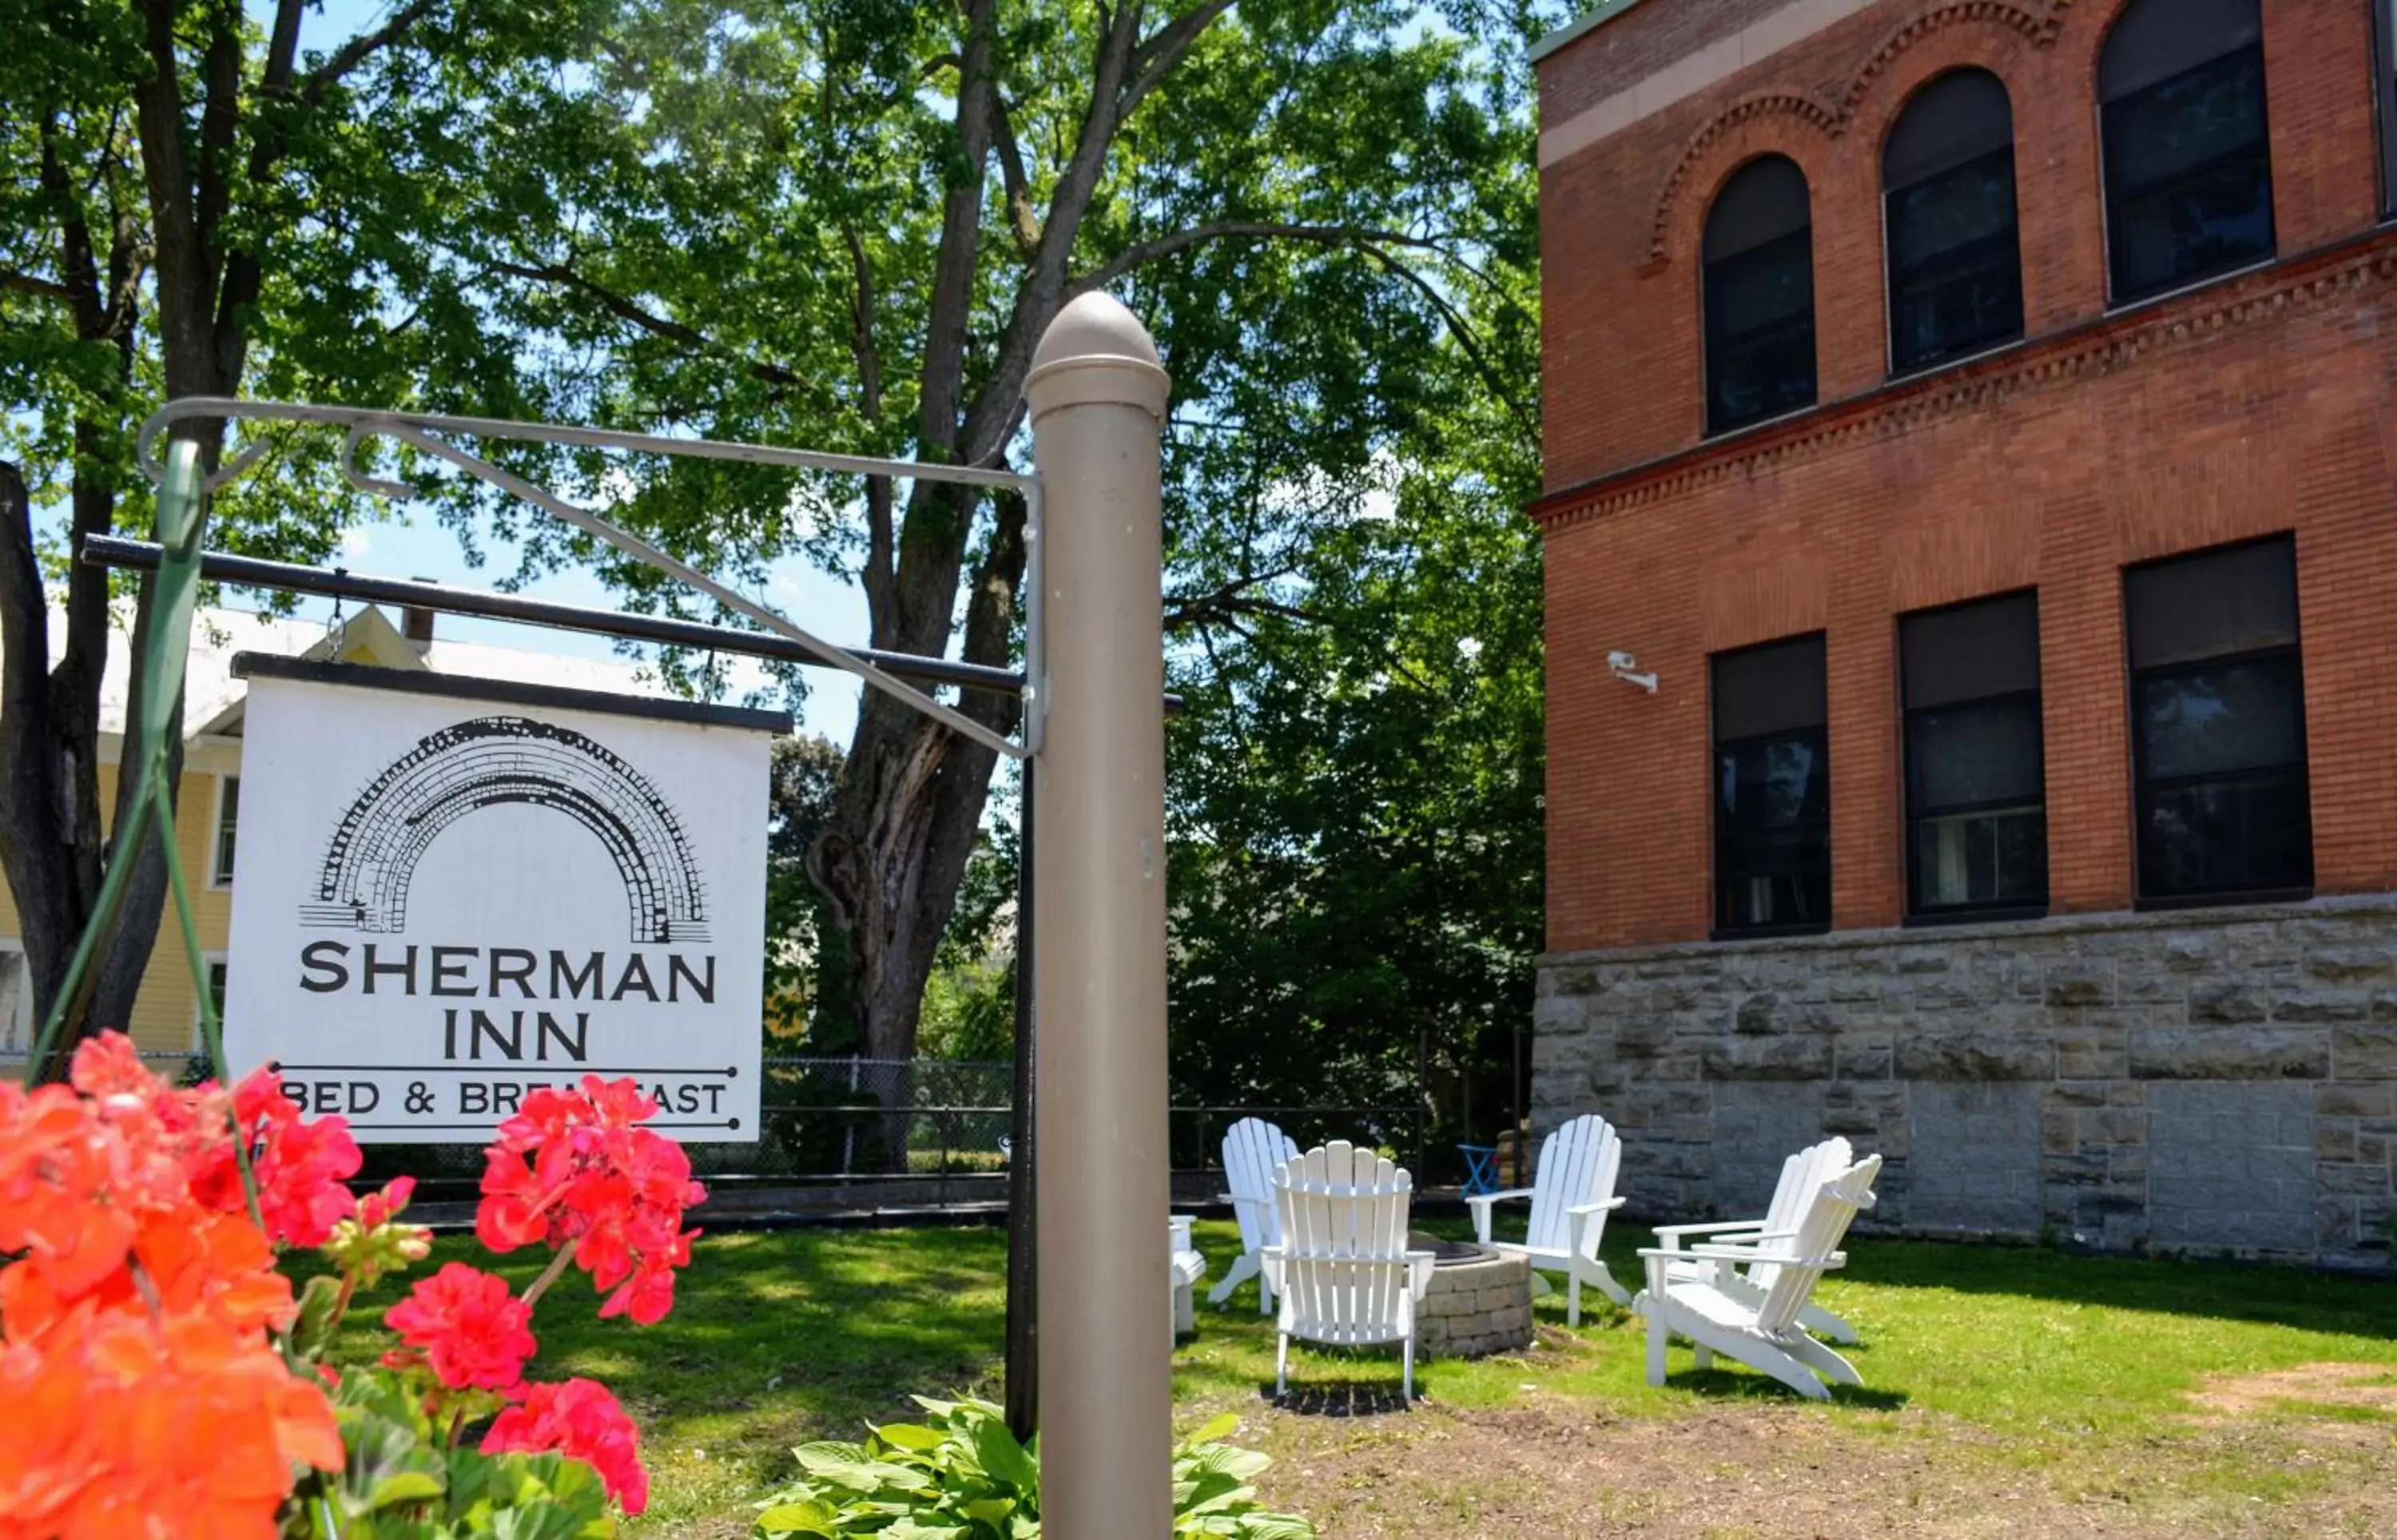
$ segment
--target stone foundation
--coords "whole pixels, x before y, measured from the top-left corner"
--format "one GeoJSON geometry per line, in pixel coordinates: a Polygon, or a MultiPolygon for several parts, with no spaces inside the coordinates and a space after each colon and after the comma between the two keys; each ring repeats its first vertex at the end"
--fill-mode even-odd
{"type": "Polygon", "coordinates": [[[1533,1336],[1529,1262],[1521,1256],[1493,1253],[1476,1261],[1437,1267],[1417,1312],[1415,1334],[1418,1351],[1427,1357],[1475,1358],[1529,1348],[1533,1336]]]}
{"type": "Polygon", "coordinates": [[[1555,954],[1541,959],[1533,1055],[1533,1121],[1539,1131],[1592,1109],[1614,1121],[1626,1141],[1621,1187],[1640,1214],[1693,1217],[1761,1213],[1788,1153],[1834,1133],[1885,1159],[1869,1228],[1920,1234],[2036,1236],[2106,1249],[2223,1254],[2390,1270],[2397,1121],[2397,897],[2262,908],[2074,917],[2018,923],[1847,933],[1804,938],[1555,954]]]}

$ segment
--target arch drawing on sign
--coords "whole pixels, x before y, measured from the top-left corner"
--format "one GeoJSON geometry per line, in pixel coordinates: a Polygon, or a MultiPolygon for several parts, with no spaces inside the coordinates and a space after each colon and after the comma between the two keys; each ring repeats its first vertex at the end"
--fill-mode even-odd
{"type": "Polygon", "coordinates": [[[329,843],[313,902],[301,906],[302,921],[313,926],[392,934],[404,929],[412,872],[435,838],[453,823],[486,807],[514,804],[550,808],[575,819],[599,838],[623,879],[633,943],[660,943],[707,940],[706,891],[681,820],[649,779],[608,748],[571,729],[516,716],[489,716],[461,723],[428,735],[382,772],[348,806],[329,843]]]}

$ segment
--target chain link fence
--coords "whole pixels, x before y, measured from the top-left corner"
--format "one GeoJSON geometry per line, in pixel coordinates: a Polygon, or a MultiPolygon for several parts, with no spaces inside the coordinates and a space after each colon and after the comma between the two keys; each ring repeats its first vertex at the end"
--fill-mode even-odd
{"type": "MultiPolygon", "coordinates": [[[[695,1175],[718,1189],[852,1184],[867,1187],[932,1184],[920,1197],[932,1204],[1001,1197],[1011,1152],[1012,1068],[1010,1062],[769,1056],[762,1061],[761,1134],[754,1143],[687,1143],[695,1175]]],[[[1211,1197],[1217,1187],[1202,1175],[1220,1169],[1222,1138],[1233,1122],[1252,1115],[1275,1122],[1304,1148],[1336,1138],[1380,1148],[1424,1176],[1427,1165],[1445,1170],[1439,1153],[1425,1148],[1429,1121],[1422,1105],[1325,1108],[1188,1104],[1169,1109],[1169,1149],[1179,1198],[1211,1197]]],[[[472,1197],[484,1169],[481,1144],[368,1147],[363,1179],[379,1182],[402,1174],[416,1177],[426,1201],[472,1197]]],[[[155,1069],[188,1084],[206,1077],[207,1060],[199,1055],[146,1053],[141,1056],[155,1069]]],[[[26,1055],[0,1055],[0,1075],[22,1078],[26,1055]]]]}

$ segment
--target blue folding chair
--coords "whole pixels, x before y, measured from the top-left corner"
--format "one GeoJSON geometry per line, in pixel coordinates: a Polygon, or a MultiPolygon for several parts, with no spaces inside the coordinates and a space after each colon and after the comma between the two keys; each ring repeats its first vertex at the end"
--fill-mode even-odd
{"type": "Polygon", "coordinates": [[[1491,1193],[1498,1190],[1495,1168],[1496,1148],[1459,1143],[1456,1148],[1464,1154],[1467,1166],[1467,1177],[1463,1188],[1464,1195],[1472,1196],[1491,1193]]]}

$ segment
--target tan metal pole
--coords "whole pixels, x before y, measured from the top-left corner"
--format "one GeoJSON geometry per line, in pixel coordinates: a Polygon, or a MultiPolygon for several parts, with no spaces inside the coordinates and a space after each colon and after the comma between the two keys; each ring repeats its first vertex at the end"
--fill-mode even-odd
{"type": "Polygon", "coordinates": [[[1025,386],[1044,502],[1041,678],[1032,682],[1047,710],[1035,777],[1036,906],[1038,1278],[1043,1533],[1051,1540],[1158,1540],[1171,1533],[1171,1416],[1161,624],[1161,425],[1170,386],[1147,332],[1126,308],[1094,292],[1067,304],[1040,341],[1025,386]]]}

